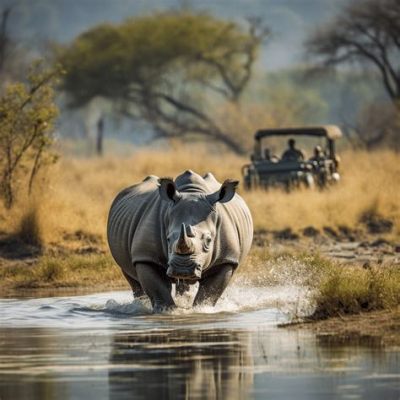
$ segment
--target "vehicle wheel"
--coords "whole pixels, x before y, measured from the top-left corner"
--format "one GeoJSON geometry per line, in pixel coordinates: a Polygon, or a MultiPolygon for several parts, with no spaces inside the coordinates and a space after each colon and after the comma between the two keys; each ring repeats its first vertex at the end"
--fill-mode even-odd
{"type": "Polygon", "coordinates": [[[250,176],[250,180],[249,180],[251,188],[251,189],[255,189],[258,188],[259,184],[257,177],[254,173],[253,175],[250,176]]]}

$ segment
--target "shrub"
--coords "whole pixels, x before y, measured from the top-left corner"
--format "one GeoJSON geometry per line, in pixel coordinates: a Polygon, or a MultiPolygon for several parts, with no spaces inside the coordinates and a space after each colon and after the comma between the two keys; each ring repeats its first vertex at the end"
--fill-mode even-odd
{"type": "Polygon", "coordinates": [[[59,72],[58,70],[45,70],[41,64],[37,63],[33,67],[26,83],[18,82],[9,84],[0,98],[0,194],[7,209],[11,208],[15,200],[16,191],[21,182],[25,181],[29,193],[31,192],[36,177],[40,169],[45,165],[55,161],[55,156],[51,151],[54,130],[53,126],[58,110],[54,102],[53,84],[59,72]]]}

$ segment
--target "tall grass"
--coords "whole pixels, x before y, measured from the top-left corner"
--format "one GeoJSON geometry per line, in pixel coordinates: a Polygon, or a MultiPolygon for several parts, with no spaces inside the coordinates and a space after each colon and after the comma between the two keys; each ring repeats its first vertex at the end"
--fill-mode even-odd
{"type": "Polygon", "coordinates": [[[323,319],[339,315],[356,314],[361,312],[395,308],[400,306],[400,270],[398,265],[382,265],[365,268],[358,265],[343,265],[333,260],[316,253],[300,253],[287,248],[283,252],[282,250],[254,247],[244,265],[239,269],[234,278],[251,284],[260,286],[291,285],[309,289],[310,306],[307,311],[312,319],[323,319]]]}
{"type": "Polygon", "coordinates": [[[325,270],[321,278],[314,295],[315,309],[313,317],[317,319],[325,318],[335,316],[342,314],[353,314],[365,311],[369,311],[394,308],[400,305],[400,271],[398,267],[393,267],[364,269],[358,266],[354,266],[345,268],[336,264],[332,269],[325,270]]]}
{"type": "Polygon", "coordinates": [[[299,190],[288,195],[279,191],[248,193],[245,197],[252,211],[256,227],[280,228],[291,227],[295,229],[300,229],[310,225],[319,228],[326,226],[336,227],[342,225],[352,227],[357,225],[362,215],[368,211],[391,219],[395,224],[395,233],[400,233],[400,178],[400,158],[398,154],[388,151],[384,151],[373,153],[347,151],[342,156],[341,174],[342,178],[341,182],[328,190],[322,191],[299,190]]]}
{"type": "Polygon", "coordinates": [[[43,247],[44,243],[43,230],[44,228],[43,219],[40,214],[42,208],[37,204],[30,202],[25,210],[21,210],[22,212],[20,218],[16,219],[15,234],[24,242],[32,245],[38,247],[43,247]]]}
{"type": "MultiPolygon", "coordinates": [[[[187,146],[178,146],[171,150],[150,150],[140,151],[127,158],[108,157],[84,159],[64,158],[53,170],[47,184],[36,196],[36,211],[31,209],[27,215],[28,202],[21,199],[10,214],[0,209],[0,230],[8,232],[13,231],[30,232],[41,232],[36,235],[44,243],[63,241],[64,233],[81,231],[98,236],[105,244],[105,231],[108,209],[114,197],[121,189],[140,181],[149,174],[161,176],[175,176],[188,168],[202,174],[211,170],[221,182],[227,178],[241,179],[241,166],[249,160],[230,154],[213,153],[203,148],[187,146]],[[20,227],[29,225],[29,229],[20,227]]],[[[348,151],[343,153],[341,166],[342,180],[339,184],[326,191],[310,190],[300,190],[289,195],[279,190],[246,192],[241,189],[240,193],[246,200],[251,210],[256,229],[281,229],[288,227],[298,230],[311,225],[318,229],[327,226],[333,227],[343,225],[354,227],[359,223],[361,216],[369,211],[394,221],[394,230],[392,235],[398,236],[400,232],[400,163],[399,155],[390,151],[382,151],[374,153],[348,151]]]]}

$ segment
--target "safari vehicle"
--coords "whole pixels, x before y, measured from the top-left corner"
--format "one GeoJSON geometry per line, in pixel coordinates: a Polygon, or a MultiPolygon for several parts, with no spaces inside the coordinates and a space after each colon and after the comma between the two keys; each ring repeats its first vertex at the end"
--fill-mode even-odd
{"type": "Polygon", "coordinates": [[[254,136],[255,140],[254,152],[251,156],[251,163],[243,166],[242,171],[245,189],[279,187],[283,187],[289,190],[300,186],[311,187],[317,186],[323,188],[332,183],[339,181],[340,177],[338,171],[339,159],[335,152],[335,141],[343,136],[340,128],[334,125],[293,128],[265,129],[257,131],[254,136]],[[310,142],[310,140],[303,140],[304,137],[311,137],[313,142],[317,144],[314,148],[314,157],[308,158],[299,150],[294,148],[285,152],[281,158],[272,154],[271,150],[276,143],[284,137],[288,138],[291,145],[297,140],[302,144],[306,141],[310,142]],[[295,157],[285,157],[289,151],[294,153],[295,157]],[[266,146],[267,141],[272,143],[266,146]]]}

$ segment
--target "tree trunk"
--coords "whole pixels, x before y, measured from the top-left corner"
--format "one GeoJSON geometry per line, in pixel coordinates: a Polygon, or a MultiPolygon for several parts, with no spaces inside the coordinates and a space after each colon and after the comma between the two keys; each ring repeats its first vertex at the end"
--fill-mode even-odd
{"type": "Polygon", "coordinates": [[[11,209],[12,205],[13,205],[14,199],[12,184],[12,180],[11,175],[6,174],[8,175],[3,178],[1,188],[3,192],[2,196],[4,200],[4,205],[6,209],[11,209]]]}
{"type": "Polygon", "coordinates": [[[98,156],[102,156],[103,154],[103,141],[104,125],[104,121],[103,117],[101,117],[98,122],[97,124],[97,128],[96,147],[96,152],[98,156]]]}

